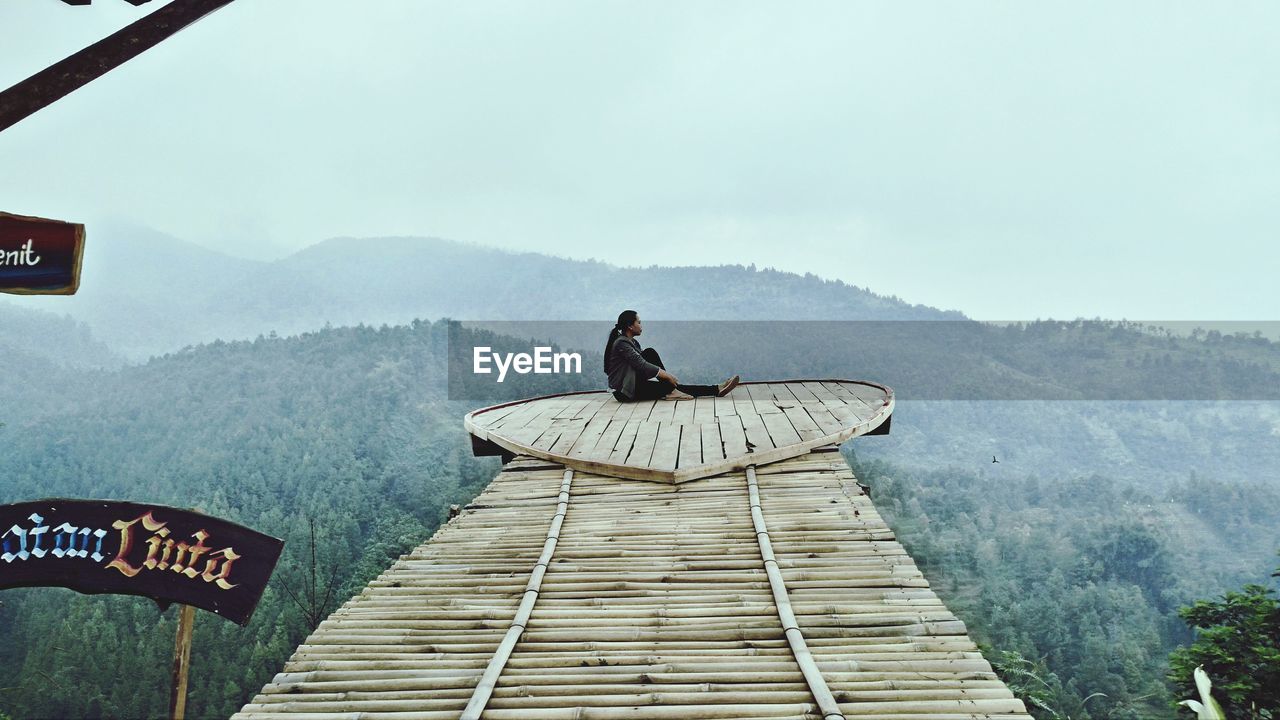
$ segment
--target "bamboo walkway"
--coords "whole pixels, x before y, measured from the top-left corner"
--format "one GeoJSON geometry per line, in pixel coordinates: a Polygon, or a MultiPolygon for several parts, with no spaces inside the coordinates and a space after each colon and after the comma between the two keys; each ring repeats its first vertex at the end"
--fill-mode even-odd
{"type": "Polygon", "coordinates": [[[779,462],[680,484],[592,474],[524,455],[509,463],[475,502],[328,618],[291,657],[284,669],[234,718],[294,720],[437,720],[478,717],[488,720],[670,720],[787,718],[812,720],[1030,718],[967,637],[965,626],[944,607],[871,503],[833,445],[779,462]]]}

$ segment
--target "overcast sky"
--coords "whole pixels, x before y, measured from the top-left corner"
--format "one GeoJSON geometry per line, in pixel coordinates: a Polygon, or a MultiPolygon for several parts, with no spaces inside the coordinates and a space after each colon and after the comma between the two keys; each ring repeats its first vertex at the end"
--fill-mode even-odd
{"type": "MultiPolygon", "coordinates": [[[[0,210],[91,223],[122,218],[237,255],[271,259],[332,236],[427,235],[628,265],[747,263],[818,274],[981,318],[1271,319],[1280,305],[1280,3],[1167,3],[999,3],[495,2],[239,0],[99,80],[0,134],[0,210]]],[[[4,0],[0,5],[0,86],[5,87],[164,4],[104,0],[76,8],[55,0],[4,0]]]]}

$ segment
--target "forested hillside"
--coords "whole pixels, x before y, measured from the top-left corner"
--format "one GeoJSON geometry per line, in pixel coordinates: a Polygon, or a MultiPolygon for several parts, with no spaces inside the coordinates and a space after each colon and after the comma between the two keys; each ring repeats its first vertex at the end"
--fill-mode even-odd
{"type": "Polygon", "coordinates": [[[1212,597],[1267,576],[1280,544],[1280,487],[1264,483],[1227,483],[1197,475],[1171,478],[1159,489],[1147,489],[1099,475],[1005,475],[999,478],[959,469],[914,470],[879,461],[858,460],[860,451],[874,439],[848,445],[856,475],[870,486],[873,500],[950,609],[959,615],[999,669],[1003,653],[1016,652],[1031,662],[1015,669],[1037,673],[1045,687],[1015,672],[1006,678],[1040,692],[1057,715],[1040,708],[1038,718],[1134,718],[1173,717],[1172,699],[1164,682],[1169,652],[1192,637],[1175,610],[1197,599],[1212,597]]]}
{"type": "MultiPolygon", "coordinates": [[[[21,384],[3,386],[0,468],[6,501],[61,495],[129,499],[201,508],[289,540],[285,558],[252,623],[243,629],[202,613],[196,632],[191,717],[225,717],[271,676],[308,631],[304,610],[291,601],[281,582],[302,596],[313,520],[318,531],[319,577],[336,579],[330,610],[438,526],[449,503],[465,502],[493,476],[497,460],[472,458],[460,417],[482,401],[451,402],[445,397],[445,321],[404,326],[335,328],[293,337],[207,344],[116,370],[63,368],[37,363],[21,384]]],[[[966,428],[939,422],[930,427],[907,416],[889,436],[855,440],[857,472],[873,487],[873,497],[949,603],[992,648],[1042,660],[1070,717],[1146,717],[1169,710],[1161,679],[1166,651],[1189,637],[1174,612],[1178,604],[1224,591],[1267,570],[1280,540],[1280,499],[1274,482],[1224,482],[1210,473],[1173,470],[1134,481],[1111,478],[1106,458],[1092,457],[1096,473],[1026,471],[1015,459],[989,466],[989,455],[970,462],[966,428]],[[918,457],[891,450],[903,433],[936,436],[932,452],[949,460],[921,470],[918,457]]],[[[36,589],[6,591],[0,601],[0,658],[12,672],[0,696],[0,710],[16,718],[156,716],[164,711],[173,615],[161,616],[149,601],[36,589]]],[[[1055,444],[1061,418],[1037,425],[1028,412],[1017,430],[998,430],[1026,453],[1055,444]]],[[[1186,420],[1168,409],[1152,414],[1152,452],[1186,420]]],[[[786,345],[759,361],[760,372],[782,372],[796,364],[786,345]]],[[[1187,436],[1189,458],[1213,449],[1211,432],[1187,436]]],[[[1260,426],[1235,428],[1235,442],[1260,444],[1260,426]]],[[[813,362],[830,363],[838,345],[812,349],[813,362]]],[[[1271,346],[1255,345],[1254,365],[1267,366],[1271,346]]],[[[1171,358],[1192,357],[1202,346],[1170,347],[1171,358]]],[[[583,364],[593,369],[600,356],[587,354],[583,364]]],[[[981,416],[982,402],[965,411],[981,416]]],[[[856,364],[840,370],[859,377],[856,364]]]]}
{"type": "MultiPolygon", "coordinates": [[[[474,459],[459,420],[466,408],[443,401],[443,324],[417,323],[410,327],[335,329],[294,338],[213,344],[130,367],[69,389],[80,397],[74,403],[32,419],[8,419],[0,432],[0,469],[6,502],[53,496],[129,499],[203,509],[288,540],[276,580],[300,585],[303,559],[309,554],[308,520],[316,521],[322,579],[334,568],[339,586],[329,610],[386,567],[400,553],[424,540],[441,520],[450,503],[466,502],[496,471],[496,459],[474,459]]],[[[150,601],[124,597],[84,596],[58,589],[6,590],[0,606],[0,658],[9,671],[0,707],[14,717],[156,717],[165,714],[174,611],[162,618],[150,601]]],[[[307,632],[301,613],[276,584],[269,588],[250,625],[243,629],[202,612],[196,629],[190,717],[226,717],[272,674],[307,632]]],[[[58,402],[66,401],[56,384],[43,389],[58,402]]]]}

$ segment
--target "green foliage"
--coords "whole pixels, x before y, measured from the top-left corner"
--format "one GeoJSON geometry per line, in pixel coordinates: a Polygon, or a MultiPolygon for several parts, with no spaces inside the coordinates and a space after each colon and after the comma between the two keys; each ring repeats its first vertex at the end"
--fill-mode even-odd
{"type": "Polygon", "coordinates": [[[1067,700],[1066,692],[1058,676],[1047,668],[1042,660],[1033,661],[1023,657],[1018,651],[1006,650],[997,652],[989,648],[983,648],[983,653],[990,657],[993,667],[1012,692],[1029,707],[1051,720],[1063,720],[1069,717],[1060,709],[1067,700]]]}
{"type": "Polygon", "coordinates": [[[1280,602],[1274,589],[1258,584],[1247,584],[1241,590],[1224,593],[1220,600],[1195,602],[1178,610],[1179,616],[1198,631],[1194,642],[1173,652],[1169,659],[1169,678],[1183,697],[1195,692],[1194,671],[1201,666],[1212,680],[1225,707],[1228,720],[1269,720],[1280,716],[1280,602]]]}
{"type": "Polygon", "coordinates": [[[1167,489],[1156,493],[1098,476],[1049,478],[1006,476],[996,479],[956,468],[921,471],[852,457],[856,475],[872,487],[872,499],[949,608],[963,620],[1004,679],[1038,719],[1141,719],[1170,716],[1173,698],[1164,682],[1169,651],[1189,639],[1175,608],[1212,589],[1226,589],[1240,582],[1239,576],[1223,568],[1267,566],[1269,553],[1260,554],[1248,543],[1280,544],[1280,489],[1261,485],[1227,489],[1205,477],[1169,482],[1167,489]],[[1220,498],[1210,505],[1200,502],[1206,495],[1220,498]]]}
{"type": "MultiPolygon", "coordinates": [[[[53,398],[47,410],[14,422],[4,429],[5,451],[0,456],[5,501],[55,496],[104,497],[200,508],[286,540],[286,553],[251,622],[244,628],[198,612],[193,647],[189,717],[228,717],[274,674],[308,633],[310,621],[279,584],[306,595],[311,576],[310,519],[315,521],[316,604],[330,611],[438,527],[451,503],[466,503],[495,474],[496,458],[473,458],[460,418],[472,407],[446,401],[443,374],[445,324],[417,323],[402,328],[342,328],[286,339],[260,338],[254,342],[213,343],[71,385],[66,401],[54,395],[58,386],[42,388],[53,398]],[[326,585],[333,571],[334,592],[325,604],[326,585]]],[[[121,596],[84,596],[61,589],[32,588],[5,591],[0,599],[0,661],[10,670],[0,709],[16,718],[81,717],[162,717],[167,709],[168,675],[175,629],[174,610],[161,613],[150,600],[121,596]]]]}

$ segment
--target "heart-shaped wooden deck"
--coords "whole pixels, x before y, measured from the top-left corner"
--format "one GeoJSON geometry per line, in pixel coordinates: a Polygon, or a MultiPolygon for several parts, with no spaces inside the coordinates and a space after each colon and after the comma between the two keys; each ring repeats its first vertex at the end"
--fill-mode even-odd
{"type": "Polygon", "coordinates": [[[895,404],[892,389],[870,382],[842,380],[794,380],[744,383],[724,398],[620,403],[608,392],[582,392],[540,397],[476,410],[465,416],[465,428],[479,440],[513,453],[535,456],[583,471],[627,478],[678,483],[802,455],[811,449],[875,431],[888,422],[895,404]]]}

